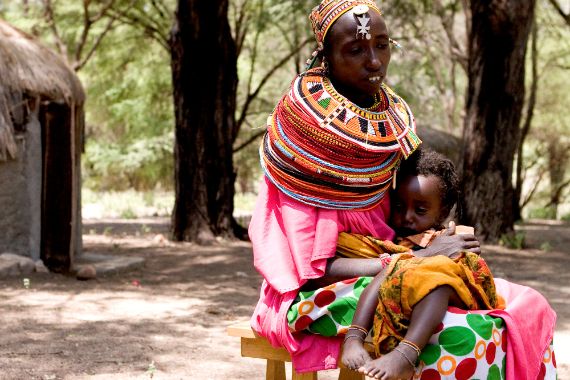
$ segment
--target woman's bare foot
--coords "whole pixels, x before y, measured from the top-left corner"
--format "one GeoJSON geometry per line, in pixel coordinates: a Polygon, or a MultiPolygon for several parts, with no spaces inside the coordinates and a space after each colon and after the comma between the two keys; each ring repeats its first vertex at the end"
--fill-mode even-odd
{"type": "Polygon", "coordinates": [[[369,354],[365,349],[361,340],[354,338],[356,339],[349,339],[344,342],[341,360],[344,365],[348,368],[353,370],[357,370],[368,362],[372,360],[369,354]]]}
{"type": "Polygon", "coordinates": [[[358,371],[368,376],[376,379],[387,380],[410,379],[414,372],[414,368],[404,355],[406,355],[411,360],[415,360],[417,355],[416,352],[405,346],[401,345],[397,347],[404,353],[394,350],[379,358],[368,362],[359,368],[358,371]]]}

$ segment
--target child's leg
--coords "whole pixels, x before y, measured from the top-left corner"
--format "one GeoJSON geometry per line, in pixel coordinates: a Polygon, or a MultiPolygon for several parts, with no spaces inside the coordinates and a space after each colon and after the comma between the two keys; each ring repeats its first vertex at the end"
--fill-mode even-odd
{"type": "MultiPolygon", "coordinates": [[[[457,305],[457,296],[453,288],[446,286],[440,286],[430,293],[414,306],[410,320],[410,324],[404,339],[415,343],[421,350],[426,345],[429,339],[439,324],[443,319],[450,301],[457,305]]],[[[407,379],[413,374],[414,366],[412,363],[416,362],[418,354],[411,346],[400,343],[394,350],[383,356],[375,360],[367,362],[358,370],[370,377],[384,380],[407,379]]]]}
{"type": "MultiPolygon", "coordinates": [[[[371,328],[375,310],[378,305],[378,290],[385,277],[385,271],[380,271],[365,289],[361,292],[353,320],[351,325],[363,327],[367,332],[371,328]]],[[[364,339],[367,337],[365,333],[357,330],[349,329],[344,341],[341,361],[347,368],[356,370],[372,359],[364,347],[364,339]]]]}

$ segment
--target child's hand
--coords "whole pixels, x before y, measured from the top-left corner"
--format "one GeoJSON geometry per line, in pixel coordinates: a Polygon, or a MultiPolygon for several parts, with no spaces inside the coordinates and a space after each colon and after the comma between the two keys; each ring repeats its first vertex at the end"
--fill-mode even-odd
{"type": "Polygon", "coordinates": [[[429,257],[430,256],[442,255],[454,258],[458,256],[462,252],[467,251],[479,254],[481,253],[480,243],[479,242],[473,233],[464,233],[456,234],[456,228],[455,223],[451,221],[446,231],[441,235],[435,238],[432,243],[428,248],[421,250],[415,252],[417,256],[429,257]]]}

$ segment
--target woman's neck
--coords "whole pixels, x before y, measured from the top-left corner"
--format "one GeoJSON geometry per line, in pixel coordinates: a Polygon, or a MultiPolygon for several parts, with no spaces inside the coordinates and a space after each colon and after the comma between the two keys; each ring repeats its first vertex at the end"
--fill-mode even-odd
{"type": "Polygon", "coordinates": [[[372,107],[376,104],[378,100],[376,96],[374,95],[365,94],[360,92],[356,93],[345,88],[341,85],[336,82],[333,78],[329,78],[335,90],[340,94],[356,105],[361,108],[368,108],[372,107]]]}

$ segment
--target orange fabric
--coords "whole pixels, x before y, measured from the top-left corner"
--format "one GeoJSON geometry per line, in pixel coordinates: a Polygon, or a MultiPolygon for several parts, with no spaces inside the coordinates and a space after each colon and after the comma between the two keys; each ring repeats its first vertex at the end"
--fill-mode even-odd
{"type": "Polygon", "coordinates": [[[455,259],[451,259],[445,256],[421,257],[416,257],[410,254],[395,255],[387,269],[387,275],[378,292],[379,302],[374,319],[374,330],[373,341],[378,354],[384,353],[394,348],[406,333],[414,306],[437,287],[446,285],[453,288],[464,305],[453,305],[471,310],[492,309],[499,309],[504,308],[504,300],[498,299],[492,275],[484,260],[474,253],[467,252],[455,259]]]}
{"type": "Polygon", "coordinates": [[[374,238],[374,237],[351,233],[341,232],[339,235],[337,245],[337,257],[354,258],[378,258],[388,254],[409,252],[409,248],[396,244],[389,240],[383,240],[374,238]]]}

